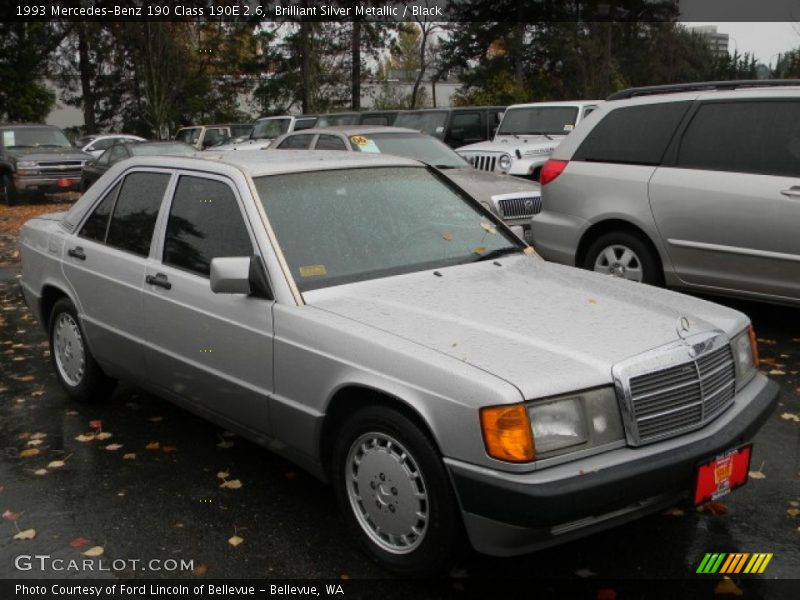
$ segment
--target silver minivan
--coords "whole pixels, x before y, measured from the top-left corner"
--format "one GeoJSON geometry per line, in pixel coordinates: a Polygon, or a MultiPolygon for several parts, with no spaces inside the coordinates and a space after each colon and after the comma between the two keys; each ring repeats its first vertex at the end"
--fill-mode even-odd
{"type": "Polygon", "coordinates": [[[682,289],[792,304],[800,302],[800,87],[764,81],[667,86],[629,90],[603,104],[558,147],[542,171],[543,209],[531,225],[535,247],[545,259],[630,279],[682,289]]]}

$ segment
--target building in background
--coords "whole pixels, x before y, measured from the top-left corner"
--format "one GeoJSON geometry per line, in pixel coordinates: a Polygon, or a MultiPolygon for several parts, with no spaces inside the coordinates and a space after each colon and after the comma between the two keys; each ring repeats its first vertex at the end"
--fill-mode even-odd
{"type": "Polygon", "coordinates": [[[729,34],[719,32],[717,26],[711,25],[691,27],[691,31],[703,37],[712,51],[718,56],[724,56],[728,55],[729,41],[729,34]]]}

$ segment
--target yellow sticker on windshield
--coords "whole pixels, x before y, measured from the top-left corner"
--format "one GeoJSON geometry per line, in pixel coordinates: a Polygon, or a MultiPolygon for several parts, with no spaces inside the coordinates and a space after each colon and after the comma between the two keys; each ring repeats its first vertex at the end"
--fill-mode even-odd
{"type": "Polygon", "coordinates": [[[304,277],[322,276],[327,274],[326,266],[322,265],[310,265],[308,266],[301,266],[299,269],[300,276],[306,278],[304,277]]]}
{"type": "Polygon", "coordinates": [[[360,135],[355,135],[350,137],[350,139],[352,143],[360,146],[369,144],[369,140],[365,137],[360,135]]]}
{"type": "Polygon", "coordinates": [[[486,222],[481,222],[480,226],[487,232],[493,234],[497,233],[496,227],[494,224],[486,222]]]}
{"type": "Polygon", "coordinates": [[[473,249],[473,253],[480,255],[485,253],[486,251],[486,247],[482,246],[478,246],[473,249]]]}

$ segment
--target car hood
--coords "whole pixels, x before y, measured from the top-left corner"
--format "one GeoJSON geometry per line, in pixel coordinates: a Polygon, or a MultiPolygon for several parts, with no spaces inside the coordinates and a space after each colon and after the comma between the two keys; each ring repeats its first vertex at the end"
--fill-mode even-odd
{"type": "Polygon", "coordinates": [[[457,153],[482,152],[493,152],[515,154],[518,150],[521,155],[532,151],[542,154],[552,152],[564,138],[566,136],[561,136],[551,135],[549,140],[546,136],[540,135],[532,135],[530,136],[503,136],[497,137],[492,141],[483,142],[461,147],[457,149],[457,153]]]}
{"type": "Polygon", "coordinates": [[[93,156],[80,150],[70,147],[59,147],[55,148],[45,147],[34,147],[32,148],[15,148],[7,149],[6,153],[17,159],[21,159],[39,161],[66,160],[92,160],[93,156]]]}
{"type": "Polygon", "coordinates": [[[443,175],[477,199],[484,201],[496,195],[515,193],[537,196],[541,195],[541,188],[538,183],[521,179],[510,175],[502,175],[471,168],[447,169],[442,171],[443,175]]]}
{"type": "Polygon", "coordinates": [[[307,304],[395,335],[490,373],[516,386],[524,399],[535,399],[612,383],[612,366],[625,359],[678,340],[677,323],[683,315],[690,320],[692,331],[722,330],[730,336],[745,328],[748,320],[742,313],[701,300],[646,285],[544,262],[536,256],[519,255],[492,261],[439,269],[440,277],[428,271],[317,290],[303,294],[307,304]]]}

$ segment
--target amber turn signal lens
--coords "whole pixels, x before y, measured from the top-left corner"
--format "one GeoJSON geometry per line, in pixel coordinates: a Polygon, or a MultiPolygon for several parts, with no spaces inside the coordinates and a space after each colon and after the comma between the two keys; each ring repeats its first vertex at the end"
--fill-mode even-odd
{"type": "Polygon", "coordinates": [[[522,404],[483,408],[480,412],[481,427],[487,452],[491,457],[508,462],[526,462],[534,460],[535,454],[531,426],[527,411],[522,404]]]}
{"type": "Polygon", "coordinates": [[[751,324],[749,328],[749,333],[751,345],[751,349],[753,357],[753,362],[756,368],[759,368],[760,364],[760,360],[757,339],[755,331],[751,324]]]}

